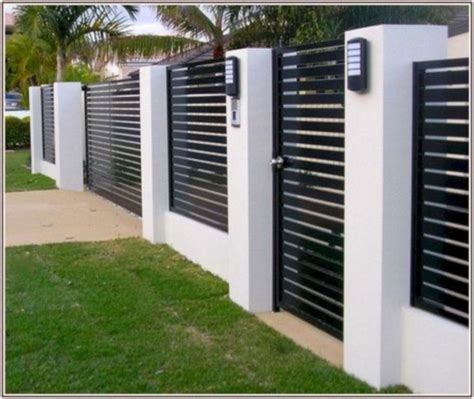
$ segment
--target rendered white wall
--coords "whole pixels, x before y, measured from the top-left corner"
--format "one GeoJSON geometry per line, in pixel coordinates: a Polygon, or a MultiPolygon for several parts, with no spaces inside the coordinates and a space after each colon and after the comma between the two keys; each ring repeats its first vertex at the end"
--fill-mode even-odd
{"type": "Polygon", "coordinates": [[[467,32],[459,35],[453,36],[448,39],[448,58],[457,58],[470,57],[470,33],[467,32]]]}
{"type": "Polygon", "coordinates": [[[31,167],[32,173],[41,173],[41,169],[40,165],[42,158],[42,115],[41,92],[41,87],[29,87],[29,101],[31,113],[30,122],[30,138],[31,160],[31,167]]]}
{"type": "Polygon", "coordinates": [[[402,350],[402,308],[409,306],[410,292],[411,215],[412,101],[412,70],[414,61],[446,58],[447,47],[447,28],[438,26],[396,25],[383,25],[346,32],[346,41],[356,37],[362,37],[368,40],[369,89],[364,95],[346,90],[345,105],[345,134],[346,140],[345,177],[344,338],[344,369],[378,388],[383,386],[402,382],[402,370],[408,360],[402,350]]]}
{"type": "Polygon", "coordinates": [[[41,173],[55,180],[57,179],[58,173],[57,165],[43,160],[42,111],[41,91],[41,87],[29,87],[29,97],[31,117],[30,118],[30,139],[31,161],[31,169],[32,173],[41,173]]]}
{"type": "Polygon", "coordinates": [[[411,307],[404,307],[402,313],[402,370],[401,381],[412,389],[414,393],[435,394],[469,394],[470,369],[470,352],[469,348],[470,336],[468,328],[422,310],[411,307]]]}
{"type": "Polygon", "coordinates": [[[195,263],[199,264],[202,268],[216,275],[226,281],[228,281],[229,247],[229,238],[228,234],[224,232],[173,212],[168,211],[165,215],[166,237],[166,243],[195,263]]]}
{"type": "Polygon", "coordinates": [[[165,215],[169,208],[168,157],[168,118],[167,95],[167,70],[165,66],[149,66],[140,69],[140,97],[141,135],[141,162],[142,184],[142,221],[143,237],[154,243],[166,243],[165,229],[166,225],[165,215]]]}
{"type": "Polygon", "coordinates": [[[57,170],[57,175],[56,182],[58,187],[65,190],[84,191],[84,172],[83,168],[84,150],[84,133],[82,98],[82,85],[78,82],[56,82],[54,85],[54,112],[55,134],[55,158],[57,170]]]}
{"type": "Polygon", "coordinates": [[[231,126],[231,117],[230,96],[227,99],[228,198],[229,220],[229,274],[230,298],[247,310],[254,312],[270,311],[272,307],[273,255],[272,242],[273,230],[272,206],[273,202],[272,185],[272,169],[270,164],[272,157],[272,50],[251,48],[227,52],[226,56],[236,56],[239,60],[240,86],[240,127],[231,126]]]}

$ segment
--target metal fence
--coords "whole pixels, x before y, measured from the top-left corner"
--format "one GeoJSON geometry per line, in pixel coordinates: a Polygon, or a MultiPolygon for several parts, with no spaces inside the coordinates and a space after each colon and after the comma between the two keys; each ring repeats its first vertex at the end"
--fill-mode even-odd
{"type": "Polygon", "coordinates": [[[228,222],[227,207],[227,157],[225,75],[224,59],[207,61],[169,67],[168,72],[169,148],[170,194],[170,210],[222,230],[227,231],[228,222]]]}
{"type": "Polygon", "coordinates": [[[283,164],[275,172],[276,215],[275,247],[277,251],[275,277],[276,306],[289,311],[318,326],[338,338],[342,338],[343,324],[344,170],[344,44],[342,39],[308,45],[276,50],[274,62],[275,100],[275,139],[274,156],[282,157],[283,164]]]}
{"type": "Polygon", "coordinates": [[[414,63],[414,102],[413,205],[412,265],[412,304],[418,307],[466,325],[469,320],[469,140],[469,60],[465,58],[414,63]]]}
{"type": "Polygon", "coordinates": [[[42,111],[42,136],[43,160],[55,164],[55,138],[54,115],[54,88],[52,84],[48,86],[43,86],[41,89],[42,111]]]}
{"type": "Polygon", "coordinates": [[[88,187],[93,191],[141,216],[141,164],[140,131],[140,95],[138,79],[125,79],[115,81],[85,85],[86,135],[86,168],[88,187]]]}

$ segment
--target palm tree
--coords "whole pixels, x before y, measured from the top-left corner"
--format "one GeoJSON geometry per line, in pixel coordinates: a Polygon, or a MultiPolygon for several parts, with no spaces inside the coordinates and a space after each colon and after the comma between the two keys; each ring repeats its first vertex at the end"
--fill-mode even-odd
{"type": "MultiPolygon", "coordinates": [[[[120,16],[117,7],[105,6],[19,6],[16,12],[19,31],[30,38],[47,43],[54,51],[56,59],[56,81],[63,81],[66,66],[83,47],[93,44],[99,48],[109,40],[124,36],[127,28],[125,18],[120,16]]],[[[126,10],[132,18],[138,9],[132,6],[125,6],[126,10]]]]}
{"type": "Polygon", "coordinates": [[[244,24],[244,15],[251,7],[233,6],[187,6],[155,6],[157,19],[173,31],[174,35],[167,36],[151,35],[128,36],[115,39],[111,41],[114,53],[120,58],[130,55],[147,58],[158,55],[170,55],[178,53],[184,50],[206,44],[212,45],[214,58],[219,58],[223,56],[228,39],[244,24]]]}

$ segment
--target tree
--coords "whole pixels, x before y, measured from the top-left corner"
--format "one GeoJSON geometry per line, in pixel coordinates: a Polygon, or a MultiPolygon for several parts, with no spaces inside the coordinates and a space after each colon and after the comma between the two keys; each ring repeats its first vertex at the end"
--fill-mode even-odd
{"type": "MultiPolygon", "coordinates": [[[[125,35],[127,25],[124,18],[119,15],[117,7],[105,6],[87,6],[18,6],[16,13],[19,31],[33,40],[42,41],[53,49],[56,59],[56,81],[63,81],[66,65],[80,52],[83,47],[93,44],[100,48],[109,40],[125,35]]],[[[137,12],[137,7],[125,6],[128,13],[133,16],[137,12]]]]}
{"type": "Polygon", "coordinates": [[[140,57],[150,57],[156,55],[169,55],[178,53],[184,50],[208,43],[212,45],[214,58],[222,58],[229,39],[244,23],[240,18],[248,7],[232,6],[187,6],[156,6],[157,20],[161,22],[167,27],[174,31],[175,35],[168,36],[146,35],[119,38],[112,41],[115,53],[121,58],[125,55],[133,54],[140,57]]]}
{"type": "Polygon", "coordinates": [[[245,47],[251,45],[260,45],[269,47],[295,45],[338,38],[343,37],[345,31],[361,27],[382,24],[445,24],[451,20],[454,14],[454,7],[444,6],[381,6],[377,5],[365,6],[335,6],[253,6],[247,10],[247,23],[240,30],[235,33],[230,48],[236,48],[245,47]]]}
{"type": "Polygon", "coordinates": [[[54,78],[55,70],[55,58],[53,50],[47,43],[41,40],[34,40],[25,35],[13,34],[6,44],[6,60],[5,64],[6,68],[6,90],[18,90],[22,95],[23,106],[27,106],[28,91],[28,87],[34,85],[38,85],[51,82],[54,78]]]}

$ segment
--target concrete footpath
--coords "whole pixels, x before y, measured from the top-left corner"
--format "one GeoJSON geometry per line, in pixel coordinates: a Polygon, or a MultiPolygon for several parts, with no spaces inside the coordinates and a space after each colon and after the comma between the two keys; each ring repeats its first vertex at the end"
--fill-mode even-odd
{"type": "Polygon", "coordinates": [[[141,218],[91,192],[78,192],[54,190],[45,190],[43,191],[14,192],[5,194],[5,240],[6,246],[11,246],[65,242],[90,241],[99,241],[120,238],[141,236],[141,218]]]}

